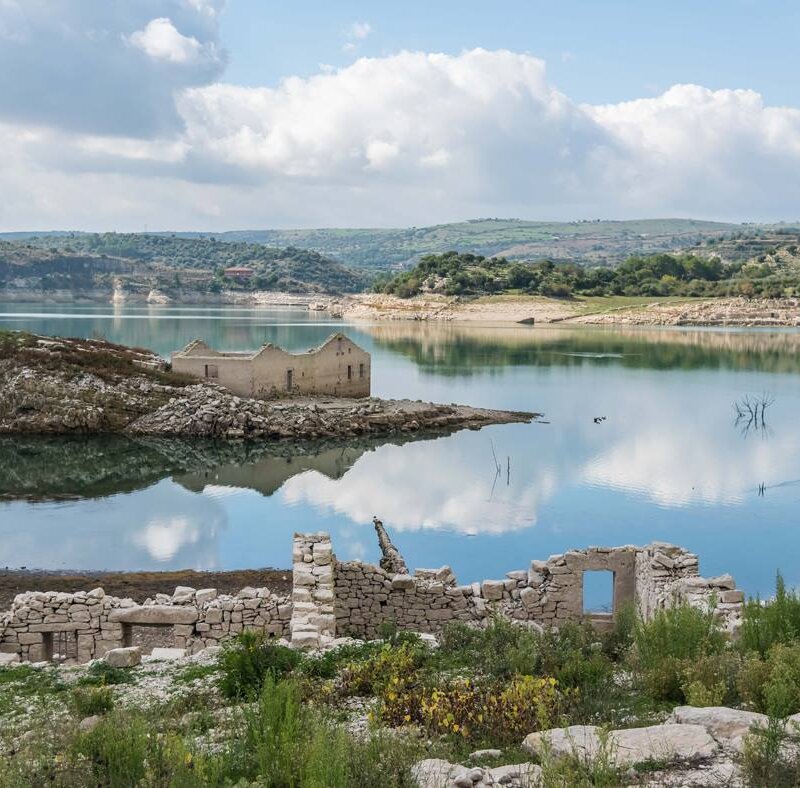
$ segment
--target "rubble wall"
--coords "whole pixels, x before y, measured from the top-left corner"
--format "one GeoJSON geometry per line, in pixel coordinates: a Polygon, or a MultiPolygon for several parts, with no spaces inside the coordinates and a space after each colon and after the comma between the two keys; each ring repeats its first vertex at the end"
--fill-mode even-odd
{"type": "Polygon", "coordinates": [[[215,589],[196,590],[179,586],[173,596],[159,594],[141,606],[131,599],[109,596],[100,588],[87,592],[28,592],[17,595],[10,610],[0,614],[0,654],[14,654],[18,661],[37,661],[53,659],[69,662],[84,662],[101,657],[110,649],[129,645],[133,626],[170,627],[173,645],[194,652],[218,643],[246,629],[262,631],[271,636],[284,637],[288,635],[292,608],[289,596],[274,595],[266,588],[244,588],[236,595],[219,595],[215,589]]]}
{"type": "Polygon", "coordinates": [[[413,574],[397,573],[360,561],[337,561],[328,533],[294,534],[293,551],[293,587],[291,595],[275,595],[265,588],[245,588],[235,595],[219,595],[215,589],[177,588],[172,596],[160,594],[138,606],[133,600],[108,596],[99,588],[89,592],[29,592],[17,595],[11,609],[0,615],[0,662],[54,659],[82,662],[103,656],[109,649],[130,645],[133,627],[152,626],[170,627],[173,645],[194,652],[226,640],[245,630],[260,631],[271,637],[288,639],[295,648],[317,648],[339,637],[375,638],[385,622],[406,630],[436,634],[451,620],[485,627],[496,615],[533,626],[554,627],[585,618],[598,625],[610,626],[617,611],[629,604],[634,604],[646,620],[658,610],[683,602],[708,610],[712,607],[722,626],[734,636],[741,624],[744,596],[730,576],[700,578],[698,557],[678,546],[658,542],[646,546],[590,547],[531,561],[527,568],[511,571],[503,578],[460,586],[451,568],[417,569],[413,574]],[[606,615],[585,614],[583,586],[586,571],[607,571],[613,574],[613,612],[606,615]]]}

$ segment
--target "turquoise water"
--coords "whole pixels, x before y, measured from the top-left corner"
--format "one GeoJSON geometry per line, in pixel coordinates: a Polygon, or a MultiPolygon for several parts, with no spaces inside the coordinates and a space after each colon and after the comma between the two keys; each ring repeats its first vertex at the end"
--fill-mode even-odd
{"type": "MultiPolygon", "coordinates": [[[[295,530],[329,530],[340,559],[378,557],[371,516],[382,517],[411,566],[451,565],[462,582],[495,576],[574,546],[672,541],[699,552],[704,574],[730,571],[748,592],[769,593],[778,567],[792,584],[800,584],[798,508],[800,496],[800,333],[795,331],[649,330],[528,327],[499,328],[398,324],[344,326],[348,334],[372,354],[373,394],[544,412],[545,423],[501,426],[414,442],[259,448],[253,455],[233,456],[222,447],[107,440],[79,441],[6,440],[0,443],[0,538],[3,565],[51,568],[228,568],[289,565],[291,536],[295,530]],[[774,399],[761,429],[735,423],[734,402],[766,392],[774,399]]],[[[197,337],[228,350],[253,348],[268,340],[298,351],[315,345],[344,324],[313,313],[275,310],[0,304],[0,326],[62,335],[93,336],[151,348],[165,355],[197,337]]]]}

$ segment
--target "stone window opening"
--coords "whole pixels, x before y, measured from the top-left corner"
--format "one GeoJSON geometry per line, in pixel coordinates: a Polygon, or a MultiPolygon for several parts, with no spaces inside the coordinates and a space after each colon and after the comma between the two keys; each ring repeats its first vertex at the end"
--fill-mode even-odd
{"type": "Polygon", "coordinates": [[[612,617],[614,613],[615,572],[608,570],[588,570],[583,572],[582,585],[583,599],[582,606],[584,615],[592,617],[612,617]]]}
{"type": "Polygon", "coordinates": [[[289,369],[286,373],[286,390],[291,391],[293,387],[293,370],[289,369]]]}
{"type": "Polygon", "coordinates": [[[218,365],[205,364],[205,378],[211,378],[216,379],[219,377],[218,372],[218,365]]]}
{"type": "Polygon", "coordinates": [[[352,381],[352,365],[348,364],[347,367],[347,377],[348,381],[352,381]]]}
{"type": "Polygon", "coordinates": [[[363,379],[365,375],[365,367],[364,363],[360,363],[359,366],[359,379],[363,379]]]}

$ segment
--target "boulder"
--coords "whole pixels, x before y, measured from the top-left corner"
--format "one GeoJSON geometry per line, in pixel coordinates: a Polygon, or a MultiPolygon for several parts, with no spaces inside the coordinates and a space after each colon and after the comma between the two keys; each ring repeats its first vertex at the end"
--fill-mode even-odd
{"type": "Polygon", "coordinates": [[[509,765],[488,769],[477,767],[470,768],[459,764],[453,764],[443,759],[426,759],[412,766],[412,776],[419,788],[486,788],[497,786],[503,786],[509,788],[538,788],[541,783],[541,767],[526,763],[509,765]]]}
{"type": "Polygon", "coordinates": [[[732,746],[736,749],[741,749],[741,741],[754,725],[766,727],[768,719],[766,715],[754,712],[723,707],[703,707],[681,706],[674,709],[670,717],[669,722],[680,724],[700,725],[719,742],[724,745],[732,746]]]}
{"type": "Polygon", "coordinates": [[[151,650],[150,658],[154,660],[163,660],[167,661],[180,659],[186,657],[186,650],[181,648],[155,647],[151,650]]]}
{"type": "MultiPolygon", "coordinates": [[[[704,760],[714,757],[720,749],[719,745],[702,725],[668,723],[661,725],[611,731],[608,736],[607,747],[610,757],[617,766],[623,767],[644,761],[704,760]]],[[[594,726],[571,726],[563,729],[555,729],[531,734],[523,741],[523,748],[539,757],[546,755],[547,749],[555,757],[574,755],[582,759],[591,759],[596,757],[602,745],[598,729],[594,726]]]]}
{"type": "Polygon", "coordinates": [[[614,753],[614,759],[618,766],[625,766],[649,760],[662,761],[695,761],[711,759],[718,754],[720,746],[702,725],[668,723],[667,724],[632,729],[612,731],[609,737],[614,753]]]}
{"type": "Polygon", "coordinates": [[[137,645],[133,647],[119,648],[112,649],[106,652],[103,659],[109,666],[117,668],[129,668],[140,664],[142,655],[141,650],[137,645]]]}
{"type": "Polygon", "coordinates": [[[4,667],[15,664],[19,663],[19,655],[16,653],[4,653],[0,652],[0,667],[4,667]]]}
{"type": "Polygon", "coordinates": [[[102,719],[101,715],[92,715],[81,720],[78,726],[79,732],[87,733],[94,729],[99,724],[102,719]]]}

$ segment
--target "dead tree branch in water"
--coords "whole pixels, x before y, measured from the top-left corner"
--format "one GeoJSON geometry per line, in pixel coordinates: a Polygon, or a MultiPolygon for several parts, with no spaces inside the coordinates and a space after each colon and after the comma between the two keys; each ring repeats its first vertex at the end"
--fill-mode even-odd
{"type": "Polygon", "coordinates": [[[378,538],[379,545],[382,553],[382,557],[379,562],[380,567],[389,573],[394,574],[410,574],[401,554],[393,544],[383,524],[377,517],[373,517],[373,522],[378,538]]]}
{"type": "Polygon", "coordinates": [[[769,429],[766,422],[766,410],[774,403],[775,399],[771,394],[765,392],[759,396],[746,395],[734,403],[735,421],[735,426],[740,428],[742,435],[746,437],[752,430],[758,430],[767,436],[769,429]]]}

